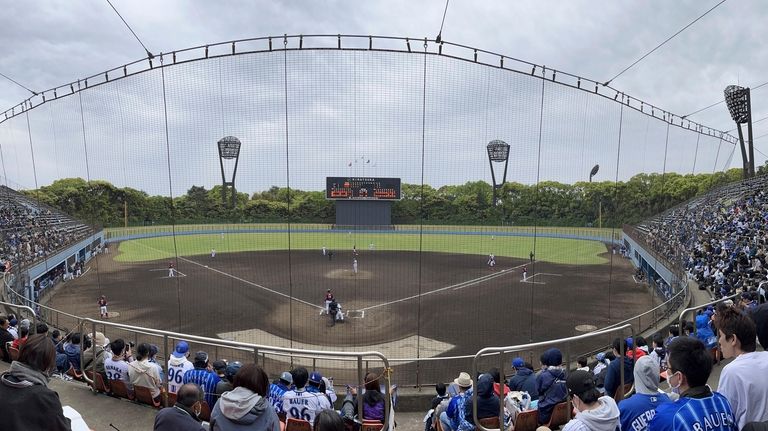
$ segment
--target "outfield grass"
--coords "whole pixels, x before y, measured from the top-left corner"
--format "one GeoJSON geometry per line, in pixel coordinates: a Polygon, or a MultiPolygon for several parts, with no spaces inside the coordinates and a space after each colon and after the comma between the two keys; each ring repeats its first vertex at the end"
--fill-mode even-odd
{"type": "MultiPolygon", "coordinates": [[[[485,255],[491,254],[527,259],[534,246],[534,237],[477,235],[471,234],[423,234],[368,233],[327,231],[323,232],[294,232],[290,234],[290,249],[314,249],[320,251],[324,245],[331,250],[350,251],[355,244],[359,250],[367,250],[370,243],[378,250],[394,250],[440,252],[485,255]]],[[[133,262],[173,258],[178,250],[179,256],[207,255],[213,248],[219,253],[266,250],[283,250],[289,248],[289,233],[227,233],[223,235],[218,232],[214,234],[183,235],[156,237],[121,241],[115,260],[123,262],[133,262]]],[[[597,241],[573,239],[538,237],[535,241],[536,259],[555,263],[584,265],[604,263],[608,260],[598,255],[606,251],[604,244],[597,241]]]]}

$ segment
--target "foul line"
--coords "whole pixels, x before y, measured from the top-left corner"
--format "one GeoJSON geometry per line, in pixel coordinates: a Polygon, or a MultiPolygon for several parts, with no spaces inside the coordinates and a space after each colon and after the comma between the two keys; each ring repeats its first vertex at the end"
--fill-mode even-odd
{"type": "Polygon", "coordinates": [[[527,261],[526,263],[492,274],[459,283],[412,296],[367,307],[357,310],[358,311],[364,311],[373,309],[398,303],[441,292],[449,289],[453,289],[465,287],[476,284],[504,275],[510,271],[528,265],[527,261]]]}
{"type": "MultiPolygon", "coordinates": [[[[324,309],[325,308],[311,303],[269,288],[264,286],[236,276],[199,263],[181,256],[177,256],[177,259],[185,261],[233,279],[264,290],[272,293],[304,304],[316,308],[324,309]]],[[[162,250],[143,244],[141,245],[161,253],[167,253],[162,250]]]]}

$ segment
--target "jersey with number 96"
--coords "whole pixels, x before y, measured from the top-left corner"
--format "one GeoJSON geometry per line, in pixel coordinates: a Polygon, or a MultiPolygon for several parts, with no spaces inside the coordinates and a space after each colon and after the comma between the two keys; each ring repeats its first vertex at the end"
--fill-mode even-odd
{"type": "Polygon", "coordinates": [[[183,376],[188,371],[194,369],[193,363],[185,358],[180,359],[174,357],[168,361],[168,390],[172,393],[177,393],[179,389],[183,384],[183,376]]]}
{"type": "Polygon", "coordinates": [[[293,390],[286,392],[283,397],[282,409],[286,413],[287,417],[305,420],[313,425],[316,414],[322,410],[331,408],[330,402],[324,394],[320,393],[309,393],[304,390],[297,391],[293,390]]]}

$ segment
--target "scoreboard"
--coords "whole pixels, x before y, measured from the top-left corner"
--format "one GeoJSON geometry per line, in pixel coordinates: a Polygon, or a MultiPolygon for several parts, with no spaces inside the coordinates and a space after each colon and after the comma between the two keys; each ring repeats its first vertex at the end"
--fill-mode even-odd
{"type": "Polygon", "coordinates": [[[401,178],[362,177],[326,177],[326,199],[335,200],[401,200],[401,178]]]}

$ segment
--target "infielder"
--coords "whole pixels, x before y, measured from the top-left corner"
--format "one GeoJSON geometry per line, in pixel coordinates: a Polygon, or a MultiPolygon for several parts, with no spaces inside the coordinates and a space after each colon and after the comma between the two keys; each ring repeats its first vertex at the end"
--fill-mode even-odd
{"type": "Polygon", "coordinates": [[[216,254],[216,250],[215,249],[211,249],[211,258],[215,258],[216,254]]]}
{"type": "Polygon", "coordinates": [[[170,261],[168,266],[169,272],[168,277],[174,277],[174,271],[175,273],[174,267],[174,263],[170,261]]]}
{"type": "Polygon", "coordinates": [[[527,265],[524,265],[522,270],[523,274],[523,281],[526,281],[527,279],[527,265]]]}
{"type": "Polygon", "coordinates": [[[490,254],[488,258],[487,265],[492,268],[494,267],[496,263],[494,254],[490,254]]]}
{"type": "Polygon", "coordinates": [[[322,248],[322,252],[323,256],[326,256],[327,254],[327,250],[326,246],[323,246],[322,248]]]}
{"type": "Polygon", "coordinates": [[[353,265],[352,263],[353,268],[353,272],[356,274],[358,273],[358,263],[357,259],[353,259],[353,265]]]}

